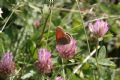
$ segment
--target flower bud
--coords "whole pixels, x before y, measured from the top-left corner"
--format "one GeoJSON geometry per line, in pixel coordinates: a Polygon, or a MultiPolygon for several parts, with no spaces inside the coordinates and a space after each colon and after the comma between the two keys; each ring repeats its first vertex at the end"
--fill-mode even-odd
{"type": "Polygon", "coordinates": [[[40,25],[40,20],[34,20],[33,25],[36,27],[34,28],[38,28],[40,25]]]}
{"type": "Polygon", "coordinates": [[[35,63],[35,66],[38,71],[42,73],[50,73],[52,68],[51,54],[47,49],[42,48],[38,50],[38,59],[35,63]]]}
{"type": "Polygon", "coordinates": [[[102,20],[97,20],[94,24],[90,23],[88,27],[89,27],[89,29],[95,36],[100,37],[104,36],[104,35],[108,30],[108,23],[102,20]]]}

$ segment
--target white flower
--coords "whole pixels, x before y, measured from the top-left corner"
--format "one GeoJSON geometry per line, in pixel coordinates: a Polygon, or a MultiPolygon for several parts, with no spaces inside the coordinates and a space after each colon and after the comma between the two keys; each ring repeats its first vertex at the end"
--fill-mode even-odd
{"type": "Polygon", "coordinates": [[[1,8],[0,9],[0,17],[2,17],[2,15],[1,15],[3,12],[1,8]]]}

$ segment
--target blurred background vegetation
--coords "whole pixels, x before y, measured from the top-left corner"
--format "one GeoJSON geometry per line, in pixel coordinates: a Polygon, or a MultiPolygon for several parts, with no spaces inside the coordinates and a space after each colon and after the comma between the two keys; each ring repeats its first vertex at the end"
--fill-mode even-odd
{"type": "Polygon", "coordinates": [[[52,54],[52,59],[54,66],[52,73],[43,76],[47,76],[43,78],[53,80],[55,79],[53,78],[59,74],[62,75],[62,69],[61,65],[63,64],[58,56],[58,54],[55,47],[56,46],[55,33],[55,28],[58,26],[62,26],[65,31],[70,33],[77,41],[77,47],[76,54],[74,58],[70,60],[66,60],[64,63],[65,67],[64,65],[66,79],[73,80],[120,80],[120,1],[118,0],[0,0],[0,8],[1,8],[3,12],[2,14],[2,18],[0,18],[0,30],[2,31],[0,34],[0,55],[7,51],[11,51],[13,53],[15,62],[16,62],[17,68],[16,74],[14,78],[14,80],[38,80],[38,76],[39,77],[41,77],[39,79],[42,80],[41,76],[43,75],[36,73],[36,69],[35,71],[33,64],[37,58],[37,49],[43,47],[48,49],[52,54]],[[90,33],[88,29],[88,23],[96,21],[96,19],[102,19],[107,21],[109,25],[109,30],[105,36],[104,36],[102,41],[100,41],[100,45],[101,47],[99,51],[102,55],[98,60],[99,66],[99,74],[96,68],[96,62],[94,57],[90,58],[90,60],[84,64],[80,70],[75,74],[74,75],[73,72],[74,70],[90,53],[87,46],[88,46],[84,28],[85,27],[87,33],[87,37],[89,42],[91,52],[95,49],[97,41],[96,41],[95,37],[91,34],[90,33]],[[79,4],[79,9],[78,6],[77,1],[79,4]],[[71,73],[72,75],[70,76],[71,73]]]}

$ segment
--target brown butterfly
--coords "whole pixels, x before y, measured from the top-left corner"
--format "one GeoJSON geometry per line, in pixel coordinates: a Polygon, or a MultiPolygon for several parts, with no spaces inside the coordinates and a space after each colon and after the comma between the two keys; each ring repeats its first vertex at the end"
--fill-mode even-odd
{"type": "Polygon", "coordinates": [[[58,27],[56,29],[56,38],[57,44],[61,44],[64,45],[70,43],[71,35],[69,33],[65,33],[62,28],[58,27]]]}

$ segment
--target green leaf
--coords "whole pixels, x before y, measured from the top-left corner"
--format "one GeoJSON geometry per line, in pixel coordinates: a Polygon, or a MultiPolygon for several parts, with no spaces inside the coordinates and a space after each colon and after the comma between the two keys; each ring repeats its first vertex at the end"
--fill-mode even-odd
{"type": "Polygon", "coordinates": [[[100,48],[98,58],[101,59],[102,58],[103,60],[106,56],[106,50],[105,46],[104,46],[100,48]]]}
{"type": "Polygon", "coordinates": [[[102,59],[97,62],[101,65],[107,66],[114,67],[115,67],[115,66],[114,62],[113,62],[108,59],[102,59]]]}
{"type": "Polygon", "coordinates": [[[27,73],[20,78],[23,80],[25,80],[33,76],[35,73],[32,69],[29,73],[27,73]]]}

